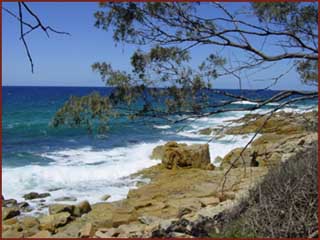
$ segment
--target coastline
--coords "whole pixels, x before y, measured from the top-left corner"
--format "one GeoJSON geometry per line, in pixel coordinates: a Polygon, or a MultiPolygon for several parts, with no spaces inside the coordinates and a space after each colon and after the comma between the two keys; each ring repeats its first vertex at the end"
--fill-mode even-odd
{"type": "MultiPolygon", "coordinates": [[[[119,201],[93,204],[90,211],[80,217],[75,217],[67,210],[58,213],[60,222],[52,229],[52,222],[58,220],[53,218],[46,221],[32,217],[32,227],[25,227],[23,218],[14,217],[4,221],[2,226],[4,237],[28,237],[38,233],[37,237],[45,236],[60,237],[82,237],[86,229],[90,236],[103,237],[151,237],[155,236],[190,237],[189,234],[179,235],[179,231],[166,231],[184,220],[194,223],[194,230],[191,226],[192,236],[202,236],[201,222],[235,206],[239,201],[247,196],[249,189],[259,183],[268,172],[271,166],[275,166],[293,156],[299,151],[317,140],[317,132],[313,129],[307,129],[304,119],[317,122],[317,112],[312,112],[300,114],[296,113],[281,113],[275,114],[271,120],[272,124],[266,125],[260,136],[252,142],[251,146],[244,152],[244,165],[240,163],[231,169],[225,190],[223,195],[219,192],[224,174],[230,163],[234,161],[241,150],[233,149],[221,160],[221,166],[213,170],[206,170],[193,168],[168,170],[161,164],[150,167],[132,175],[132,177],[141,176],[145,179],[150,179],[150,183],[143,183],[135,189],[130,190],[126,199],[119,201]],[[258,152],[257,161],[262,163],[257,167],[250,166],[250,156],[254,150],[258,152]],[[244,167],[247,171],[244,176],[244,167]]],[[[237,125],[224,130],[222,134],[247,134],[255,130],[262,121],[256,116],[246,116],[235,121],[237,125]]]]}

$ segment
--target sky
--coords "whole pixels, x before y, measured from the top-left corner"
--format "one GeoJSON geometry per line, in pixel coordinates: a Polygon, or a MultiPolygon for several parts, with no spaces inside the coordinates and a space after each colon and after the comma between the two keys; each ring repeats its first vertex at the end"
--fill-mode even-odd
{"type": "MultiPolygon", "coordinates": [[[[94,27],[94,19],[93,15],[99,8],[97,3],[87,3],[83,2],[73,3],[66,3],[48,2],[46,3],[28,3],[29,7],[40,17],[45,25],[49,25],[58,30],[69,32],[71,36],[62,35],[51,33],[49,39],[42,31],[38,30],[32,33],[26,37],[34,63],[34,73],[31,73],[30,65],[22,42],[19,38],[20,30],[18,21],[14,18],[5,12],[2,13],[2,80],[3,85],[18,86],[103,86],[105,85],[99,77],[99,75],[91,70],[91,66],[94,62],[103,61],[110,62],[115,69],[130,70],[130,57],[138,46],[119,43],[116,45],[112,38],[112,32],[108,32],[94,27]]],[[[264,88],[272,83],[270,82],[264,82],[256,80],[267,75],[282,72],[288,67],[288,63],[283,62],[253,78],[243,79],[243,88],[250,89],[264,88]]],[[[315,90],[317,89],[301,84],[298,74],[294,71],[291,71],[272,88],[277,90],[284,89],[309,90],[315,90]]],[[[218,50],[213,47],[206,46],[202,46],[192,50],[192,58],[191,65],[197,66],[203,60],[209,55],[207,54],[218,50]]],[[[234,79],[229,77],[216,80],[213,83],[214,88],[230,89],[239,87],[238,82],[234,79]]],[[[3,3],[3,6],[16,13],[18,9],[17,3],[3,3]]],[[[227,50],[227,55],[231,58],[236,55],[242,57],[238,53],[227,50]]],[[[200,14],[207,15],[213,14],[203,7],[200,14]]],[[[232,8],[237,8],[241,7],[238,2],[233,4],[232,8]]]]}

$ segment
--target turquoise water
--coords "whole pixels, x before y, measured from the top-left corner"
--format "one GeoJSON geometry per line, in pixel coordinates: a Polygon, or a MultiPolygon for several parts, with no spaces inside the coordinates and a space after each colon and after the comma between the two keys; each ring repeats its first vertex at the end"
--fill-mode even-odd
{"type": "MultiPolygon", "coordinates": [[[[42,87],[3,87],[3,120],[2,127],[3,139],[2,152],[3,182],[2,180],[3,193],[6,198],[13,198],[20,199],[23,194],[32,191],[49,191],[53,188],[60,188],[60,190],[52,192],[50,197],[47,201],[54,203],[54,199],[63,196],[72,196],[80,199],[86,199],[96,203],[102,195],[108,194],[112,196],[110,200],[117,200],[125,197],[129,189],[135,186],[136,182],[142,180],[128,178],[129,175],[142,169],[158,163],[158,161],[152,160],[149,157],[154,147],[169,140],[180,141],[191,143],[205,143],[210,138],[196,134],[198,130],[205,127],[223,125],[226,120],[238,118],[245,114],[241,112],[230,112],[196,120],[192,119],[179,125],[170,126],[164,120],[148,119],[140,119],[132,122],[125,118],[113,119],[110,123],[110,129],[105,135],[91,135],[84,129],[59,128],[55,129],[50,126],[50,122],[54,114],[71,95],[81,96],[97,90],[102,94],[107,94],[111,89],[103,88],[42,87]]],[[[212,162],[217,155],[222,157],[233,148],[245,145],[250,136],[243,137],[230,136],[222,139],[215,140],[210,143],[210,151],[212,162]]],[[[287,106],[285,111],[302,111],[316,106],[316,102],[308,102],[287,106]]],[[[245,96],[264,98],[269,97],[278,92],[272,91],[244,91],[245,96]]],[[[250,106],[251,102],[239,102],[228,107],[250,106]]],[[[226,99],[216,95],[211,97],[212,102],[216,103],[226,99]]],[[[258,111],[267,111],[272,105],[258,111]]],[[[237,90],[228,90],[237,95],[237,90]]],[[[37,203],[35,201],[34,206],[36,210],[37,203]]]]}

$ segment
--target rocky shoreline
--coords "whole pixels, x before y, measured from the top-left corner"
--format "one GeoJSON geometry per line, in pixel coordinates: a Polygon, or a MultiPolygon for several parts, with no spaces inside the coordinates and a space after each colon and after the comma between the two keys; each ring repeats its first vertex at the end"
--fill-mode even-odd
{"type": "MultiPolygon", "coordinates": [[[[268,172],[271,166],[276,166],[282,162],[289,160],[293,156],[318,140],[317,129],[317,111],[300,114],[280,112],[273,115],[264,126],[259,134],[246,149],[240,148],[234,149],[225,156],[215,159],[214,162],[219,162],[220,167],[214,167],[211,163],[208,147],[204,145],[189,145],[172,142],[155,148],[151,157],[155,159],[161,159],[162,163],[134,174],[149,179],[149,183],[142,184],[136,189],[130,190],[126,199],[114,202],[103,202],[91,205],[86,201],[76,204],[54,204],[49,206],[49,215],[37,216],[25,216],[20,214],[29,210],[28,200],[33,198],[45,200],[47,193],[31,193],[25,197],[26,201],[19,203],[13,199],[2,199],[2,237],[33,237],[37,238],[54,237],[95,237],[99,238],[122,237],[208,237],[208,228],[215,229],[216,224],[224,211],[235,208],[243,198],[247,196],[249,190],[261,181],[268,172]],[[221,192],[223,182],[225,186],[221,192]]],[[[264,123],[266,117],[258,114],[249,114],[233,122],[238,125],[221,129],[211,128],[202,129],[199,133],[221,137],[227,135],[240,135],[256,132],[264,123]]]]}

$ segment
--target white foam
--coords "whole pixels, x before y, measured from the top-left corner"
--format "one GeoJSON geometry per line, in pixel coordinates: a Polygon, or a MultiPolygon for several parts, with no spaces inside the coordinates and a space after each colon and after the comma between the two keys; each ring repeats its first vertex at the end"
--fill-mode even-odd
{"type": "Polygon", "coordinates": [[[161,129],[168,129],[172,127],[169,125],[153,125],[154,128],[161,129]]]}
{"type": "Polygon", "coordinates": [[[246,101],[237,101],[232,103],[233,104],[237,104],[252,105],[257,105],[257,103],[256,102],[246,101]]]}
{"type": "Polygon", "coordinates": [[[70,196],[76,197],[78,201],[87,199],[92,203],[99,202],[101,197],[106,194],[111,194],[110,201],[122,199],[126,197],[129,189],[134,188],[136,183],[139,179],[131,179],[126,177],[144,168],[146,168],[161,162],[156,160],[150,160],[150,156],[154,147],[165,142],[160,141],[155,143],[145,143],[133,145],[129,147],[116,148],[109,150],[94,150],[90,147],[75,149],[71,149],[43,154],[43,156],[47,157],[54,161],[51,165],[43,166],[35,165],[13,168],[3,168],[3,179],[7,180],[2,183],[3,193],[6,198],[14,198],[22,202],[22,195],[31,191],[42,192],[46,192],[54,188],[61,188],[61,190],[51,192],[51,196],[46,199],[49,204],[59,197],[70,196]]]}

